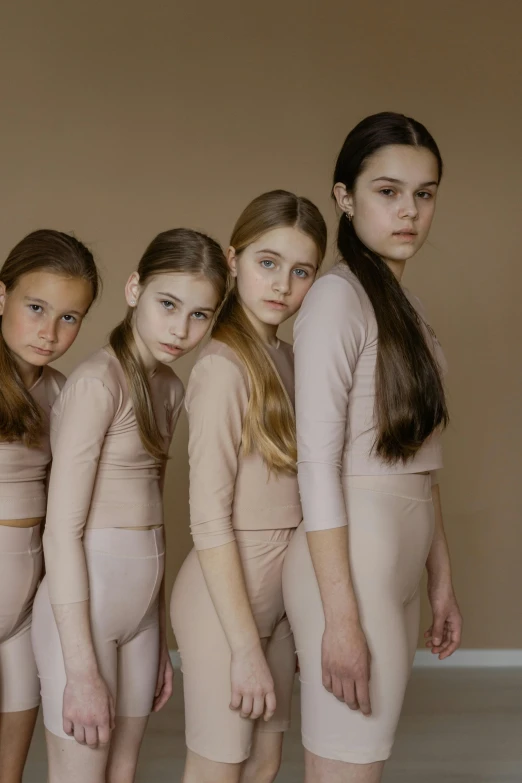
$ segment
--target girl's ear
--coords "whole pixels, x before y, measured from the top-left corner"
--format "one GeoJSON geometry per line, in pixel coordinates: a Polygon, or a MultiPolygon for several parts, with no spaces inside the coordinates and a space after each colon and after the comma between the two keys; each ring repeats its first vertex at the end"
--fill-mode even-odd
{"type": "Polygon", "coordinates": [[[346,186],[342,183],[336,183],[333,189],[333,193],[336,200],[337,204],[342,211],[350,216],[350,218],[353,217],[353,194],[347,190],[346,186]]]}
{"type": "Polygon", "coordinates": [[[6,295],[6,288],[5,284],[1,281],[0,282],[0,316],[3,315],[5,305],[6,295]]]}
{"type": "Polygon", "coordinates": [[[231,245],[227,250],[227,262],[231,276],[235,278],[237,277],[237,257],[235,249],[231,245]]]}
{"type": "Polygon", "coordinates": [[[125,296],[127,303],[131,307],[135,307],[139,298],[140,293],[141,289],[139,280],[139,276],[137,272],[133,272],[130,276],[126,284],[125,289],[125,296]]]}

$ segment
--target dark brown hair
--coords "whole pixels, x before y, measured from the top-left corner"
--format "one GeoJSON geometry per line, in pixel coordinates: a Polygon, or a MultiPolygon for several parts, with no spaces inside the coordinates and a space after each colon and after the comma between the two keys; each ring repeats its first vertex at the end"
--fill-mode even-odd
{"type": "MultiPolygon", "coordinates": [[[[153,276],[164,273],[187,273],[206,278],[214,287],[220,301],[226,293],[228,281],[228,269],[223,252],[219,244],[206,235],[193,230],[179,228],[160,233],[148,246],[139,263],[137,271],[141,287],[145,285],[153,276]]],[[[151,455],[160,460],[166,456],[162,437],[157,424],[152,403],[147,373],[138,354],[133,334],[133,308],[128,308],[125,319],[113,329],[110,335],[110,344],[125,373],[142,443],[151,455]]]]}
{"type": "MultiPolygon", "coordinates": [[[[245,454],[250,453],[255,445],[270,469],[295,472],[297,455],[294,412],[291,402],[271,361],[261,339],[246,315],[234,287],[229,293],[215,323],[213,337],[229,346],[244,363],[249,377],[250,389],[248,408],[243,427],[242,443],[245,454]]],[[[294,227],[310,237],[316,245],[320,264],[326,252],[327,234],[326,224],[317,207],[307,199],[282,190],[275,190],[261,195],[250,203],[241,214],[234,228],[230,242],[237,255],[267,232],[280,227],[294,227]]]]}
{"type": "MultiPolygon", "coordinates": [[[[0,280],[4,283],[7,293],[13,290],[23,275],[38,271],[44,271],[67,277],[80,278],[89,282],[92,288],[92,301],[96,300],[100,287],[100,278],[92,255],[86,246],[72,235],[48,229],[42,229],[30,233],[12,249],[0,271],[0,280]]],[[[36,446],[40,441],[43,430],[43,422],[39,407],[22,381],[14,358],[1,333],[1,315],[0,318],[0,373],[1,383],[0,406],[0,440],[9,442],[21,440],[28,446],[36,446]]]]}
{"type": "MultiPolygon", "coordinates": [[[[391,464],[411,459],[434,430],[447,425],[449,419],[440,369],[426,340],[421,318],[405,294],[398,281],[383,259],[363,244],[356,233],[353,224],[342,214],[339,224],[337,245],[341,256],[362,284],[372,305],[378,325],[378,339],[375,410],[377,433],[374,449],[383,460],[391,464]]],[[[357,180],[370,158],[380,149],[389,145],[404,145],[426,148],[434,155],[438,165],[439,182],[442,175],[443,165],[439,150],[432,136],[422,124],[401,114],[386,112],[366,117],[347,136],[335,166],[334,183],[343,183],[348,191],[354,191],[357,180]]]]}

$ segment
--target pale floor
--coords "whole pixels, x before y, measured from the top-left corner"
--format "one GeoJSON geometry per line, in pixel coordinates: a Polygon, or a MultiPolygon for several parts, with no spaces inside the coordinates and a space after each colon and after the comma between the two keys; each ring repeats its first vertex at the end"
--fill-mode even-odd
{"type": "MultiPolygon", "coordinates": [[[[388,783],[522,783],[522,669],[484,670],[447,669],[439,672],[421,670],[414,672],[407,696],[393,757],[388,763],[384,779],[388,783]]],[[[175,783],[180,780],[184,753],[181,675],[178,675],[175,696],[162,714],[152,716],[142,752],[138,783],[175,783]]],[[[298,721],[298,693],[294,702],[295,721],[285,743],[284,762],[276,783],[302,783],[302,757],[298,721]]],[[[42,730],[39,724],[23,783],[45,783],[45,754],[42,730]]]]}

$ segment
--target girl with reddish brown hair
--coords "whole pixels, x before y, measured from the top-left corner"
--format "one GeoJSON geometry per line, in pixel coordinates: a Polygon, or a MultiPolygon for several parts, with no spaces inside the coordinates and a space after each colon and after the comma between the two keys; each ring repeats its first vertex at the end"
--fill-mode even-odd
{"type": "Polygon", "coordinates": [[[53,230],[39,230],[28,235],[11,250],[0,271],[0,780],[4,783],[20,783],[40,701],[40,690],[30,637],[33,599],[42,573],[41,527],[46,511],[46,481],[51,459],[49,436],[49,417],[51,408],[65,381],[64,376],[49,365],[70,349],[99,288],[98,274],[91,252],[73,236],[53,230]]]}

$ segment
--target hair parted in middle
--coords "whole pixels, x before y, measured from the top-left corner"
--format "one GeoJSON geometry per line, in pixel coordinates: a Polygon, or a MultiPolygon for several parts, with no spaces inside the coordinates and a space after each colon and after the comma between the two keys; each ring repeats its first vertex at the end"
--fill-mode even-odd
{"type": "MultiPolygon", "coordinates": [[[[149,245],[142,256],[137,269],[140,285],[145,285],[154,275],[170,273],[184,273],[206,278],[215,288],[219,302],[223,299],[227,290],[229,275],[225,257],[222,249],[217,242],[205,234],[190,229],[178,228],[160,233],[149,245]]],[[[110,344],[125,373],[142,443],[150,454],[161,461],[166,457],[163,440],[157,424],[153,407],[147,373],[139,356],[133,334],[133,308],[129,308],[123,321],[114,328],[110,335],[110,344]]]]}
{"type": "MultiPolygon", "coordinates": [[[[242,361],[247,371],[250,385],[249,403],[243,426],[242,445],[244,453],[248,455],[255,448],[262,456],[269,470],[296,472],[297,453],[294,409],[276,369],[260,337],[244,311],[238,294],[236,285],[229,292],[215,322],[211,337],[228,345],[242,361]]],[[[323,261],[327,245],[327,230],[325,222],[318,208],[308,199],[283,190],[275,190],[260,195],[245,208],[239,217],[233,230],[230,242],[238,258],[244,250],[268,231],[284,227],[296,228],[309,237],[317,247],[319,263],[323,261]]]]}
{"type": "MultiPolygon", "coordinates": [[[[24,275],[42,271],[68,278],[82,279],[90,284],[92,292],[91,306],[98,296],[101,285],[101,279],[91,251],[75,236],[52,229],[39,229],[28,234],[12,249],[0,270],[0,281],[4,283],[7,294],[13,290],[24,275]]],[[[0,391],[0,442],[10,442],[20,440],[28,447],[38,447],[44,432],[44,423],[39,406],[25,387],[14,359],[3,337],[1,328],[2,316],[0,316],[0,377],[2,385],[0,391]]]]}
{"type": "MultiPolygon", "coordinates": [[[[408,299],[396,278],[384,260],[359,240],[352,221],[344,213],[339,220],[337,243],[340,256],[363,286],[374,310],[379,334],[377,355],[375,411],[377,435],[374,447],[375,453],[388,464],[404,463],[413,458],[422,445],[435,429],[447,427],[449,417],[440,369],[425,338],[422,319],[408,299]]],[[[354,192],[359,177],[369,159],[384,147],[401,145],[427,149],[431,152],[437,164],[439,182],[442,176],[443,163],[437,144],[424,125],[410,117],[392,112],[384,112],[364,118],[347,136],[338,157],[332,184],[343,183],[348,191],[354,192]]]]}

